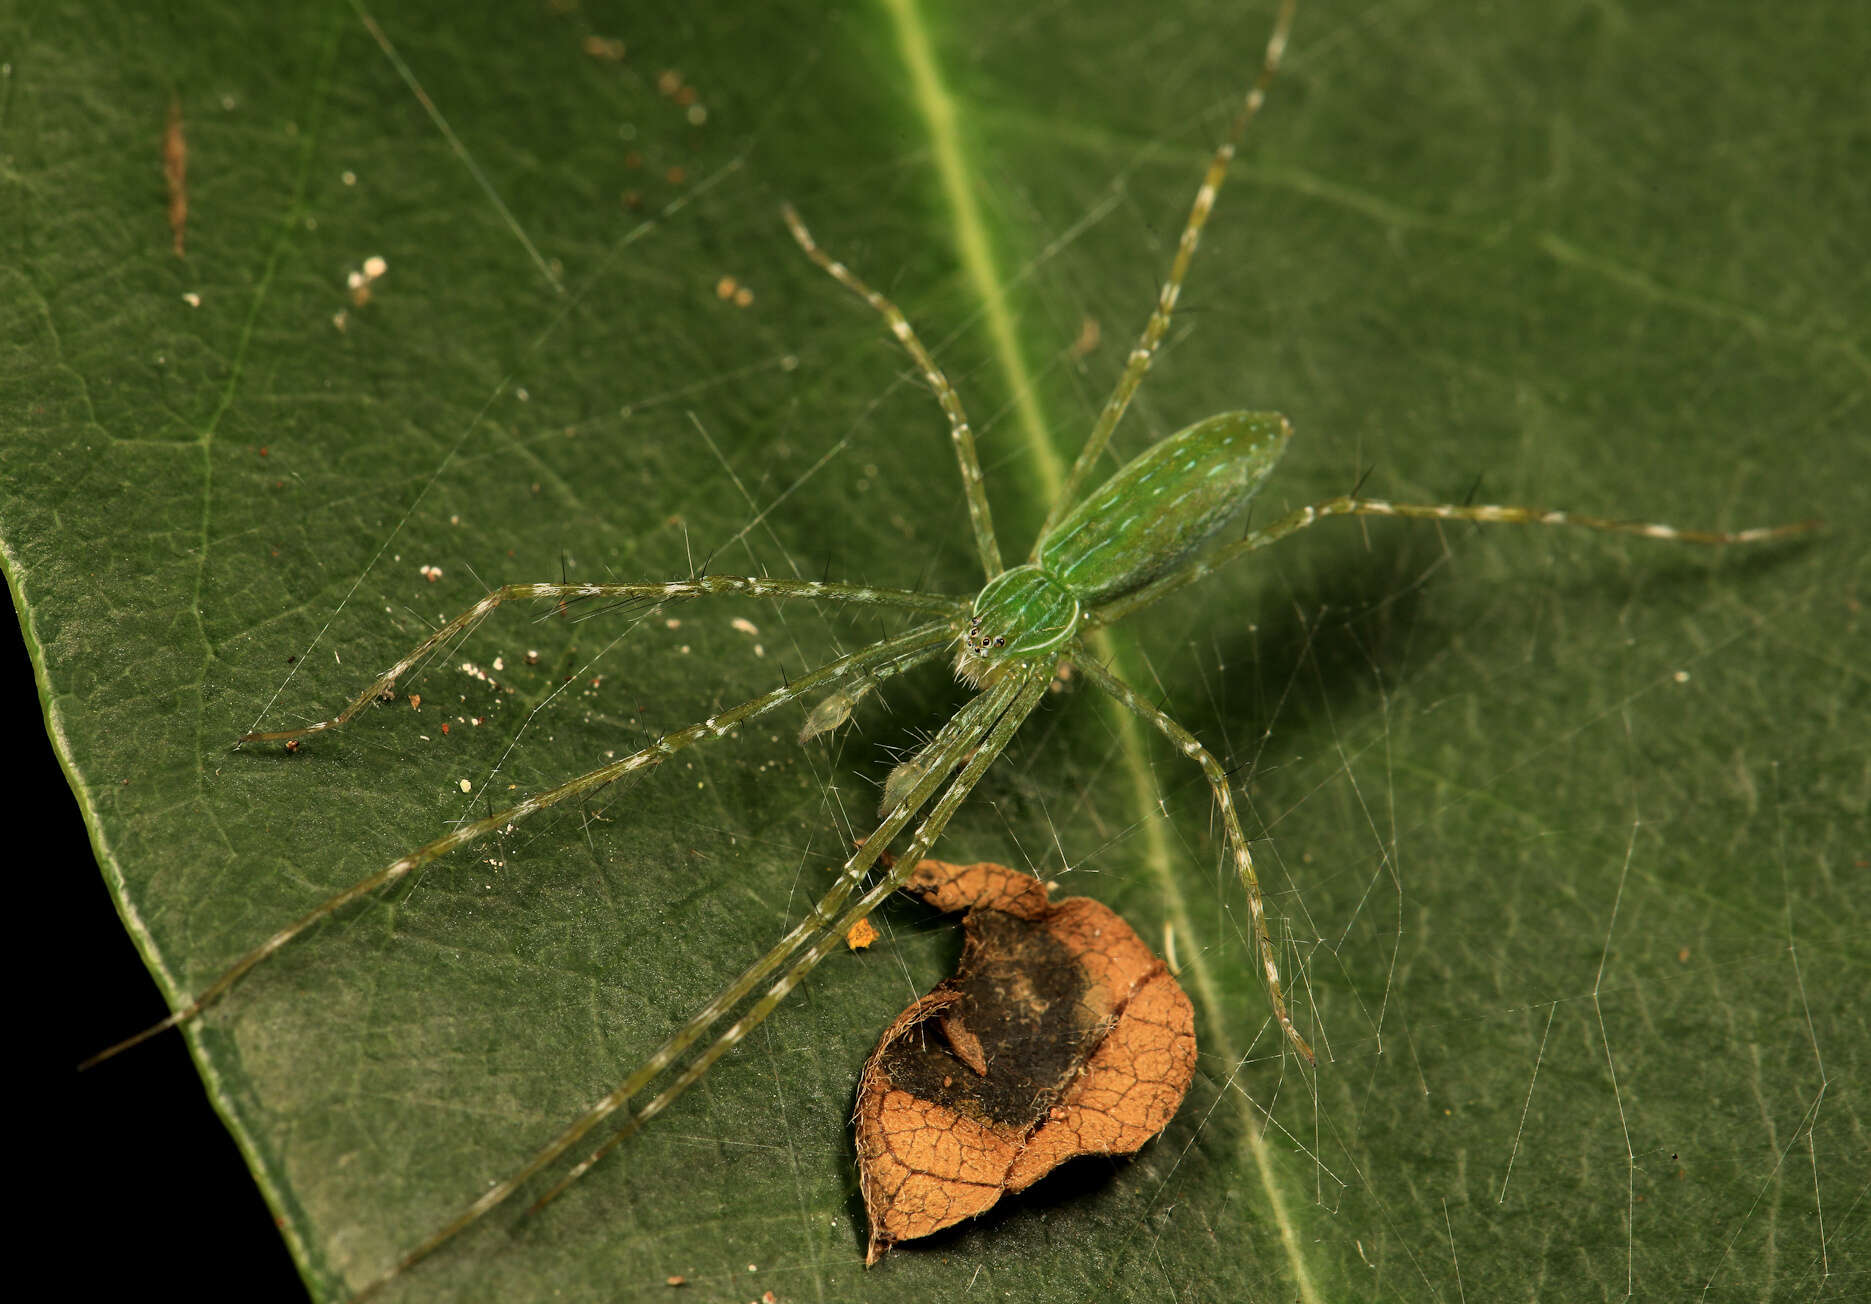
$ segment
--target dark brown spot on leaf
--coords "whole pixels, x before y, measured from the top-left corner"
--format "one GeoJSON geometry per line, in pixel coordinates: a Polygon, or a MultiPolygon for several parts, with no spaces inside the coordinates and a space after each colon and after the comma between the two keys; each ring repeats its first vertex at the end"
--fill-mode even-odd
{"type": "Polygon", "coordinates": [[[1192,1006],[1161,960],[1108,908],[1084,897],[1049,902],[1045,885],[1026,874],[995,864],[956,865],[924,859],[904,889],[944,911],[964,911],[965,949],[957,973],[894,1019],[868,1062],[860,1085],[856,1123],[861,1182],[871,1228],[868,1261],[874,1263],[892,1243],[929,1235],[988,1209],[1005,1193],[1023,1190],[1071,1157],[1134,1153],[1175,1115],[1196,1063],[1192,1006]]]}

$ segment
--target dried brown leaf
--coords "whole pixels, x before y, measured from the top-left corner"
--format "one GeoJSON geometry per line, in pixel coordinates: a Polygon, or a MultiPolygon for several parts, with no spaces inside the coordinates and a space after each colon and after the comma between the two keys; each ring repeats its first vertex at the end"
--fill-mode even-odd
{"type": "Polygon", "coordinates": [[[989,1209],[1004,1193],[1021,1191],[1065,1161],[1083,1155],[1132,1153],[1163,1129],[1181,1103],[1196,1064],[1192,1006],[1161,960],[1110,909],[1085,897],[1049,902],[1046,886],[1027,874],[988,862],[961,866],[924,859],[904,888],[943,911],[964,911],[965,948],[957,973],[894,1019],[868,1062],[860,1085],[856,1123],[861,1182],[871,1228],[868,1261],[874,1263],[892,1243],[930,1234],[989,1209]]]}

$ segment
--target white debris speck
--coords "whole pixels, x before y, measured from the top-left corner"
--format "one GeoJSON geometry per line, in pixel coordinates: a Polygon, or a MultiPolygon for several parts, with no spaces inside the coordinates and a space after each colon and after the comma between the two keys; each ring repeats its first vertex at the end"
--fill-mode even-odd
{"type": "Polygon", "coordinates": [[[756,643],[754,646],[753,650],[756,657],[764,657],[764,649],[763,645],[756,643]]]}
{"type": "Polygon", "coordinates": [[[760,631],[754,623],[742,617],[736,617],[732,622],[732,627],[741,633],[751,636],[757,636],[760,631]]]}
{"type": "Polygon", "coordinates": [[[195,292],[191,291],[183,294],[182,299],[189,307],[199,307],[202,301],[200,295],[195,292]]]}
{"type": "Polygon", "coordinates": [[[357,185],[357,177],[355,172],[348,169],[341,173],[341,183],[348,187],[357,185]]]}
{"type": "Polygon", "coordinates": [[[459,781],[459,788],[464,794],[472,792],[472,784],[468,779],[464,778],[459,781]]]}
{"type": "Polygon", "coordinates": [[[382,257],[373,255],[365,260],[363,264],[363,273],[368,279],[373,280],[380,278],[387,273],[387,261],[382,257]]]}
{"type": "Polygon", "coordinates": [[[1684,670],[1679,670],[1674,673],[1673,678],[1674,682],[1678,684],[1687,683],[1691,677],[1688,671],[1684,670]]]}
{"type": "Polygon", "coordinates": [[[444,573],[440,567],[426,564],[419,568],[419,572],[429,583],[434,583],[440,580],[444,573]]]}
{"type": "Polygon", "coordinates": [[[497,672],[504,670],[504,658],[497,656],[492,663],[493,670],[497,672]]]}
{"type": "Polygon", "coordinates": [[[665,620],[666,628],[673,630],[679,628],[681,624],[680,619],[672,617],[665,620]]]}

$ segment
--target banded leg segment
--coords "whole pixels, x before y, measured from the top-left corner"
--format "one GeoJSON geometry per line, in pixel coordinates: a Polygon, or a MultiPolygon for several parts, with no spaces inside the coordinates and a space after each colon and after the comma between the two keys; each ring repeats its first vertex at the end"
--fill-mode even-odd
{"type": "Polygon", "coordinates": [[[662,583],[602,584],[539,583],[506,585],[491,592],[422,641],[332,718],[294,729],[249,733],[236,740],[240,743],[295,740],[344,725],[391,690],[400,678],[432,651],[473,627],[506,601],[529,599],[566,601],[601,598],[657,604],[704,596],[735,595],[774,599],[796,599],[897,608],[939,615],[954,615],[968,610],[968,601],[913,591],[829,582],[729,576],[706,576],[662,583]]]}
{"type": "MultiPolygon", "coordinates": [[[[563,1155],[657,1078],[830,922],[894,837],[970,754],[964,772],[969,788],[992,757],[989,747],[997,737],[996,755],[1013,730],[1002,727],[1023,684],[1011,679],[969,700],[945,725],[927,749],[940,758],[847,861],[836,882],[800,923],[664,1041],[640,1066],[536,1154],[521,1169],[485,1192],[457,1217],[404,1256],[391,1270],[358,1293],[359,1300],[408,1270],[510,1199],[522,1186],[563,1155]]],[[[727,1049],[717,1040],[704,1064],[683,1075],[626,1125],[625,1136],[680,1093],[727,1049]]],[[[951,808],[945,795],[942,822],[951,808]]],[[[843,936],[842,921],[832,935],[843,936]]],[[[742,1028],[745,1016],[732,1027],[742,1028]]]]}
{"type": "MultiPolygon", "coordinates": [[[[1001,752],[1043,696],[1051,677],[1021,682],[1017,696],[1005,710],[974,755],[933,808],[896,864],[824,931],[791,968],[662,1092],[637,1112],[595,1152],[556,1183],[534,1206],[539,1208],[554,1199],[611,1150],[630,1137],[697,1080],[719,1059],[761,1022],[841,943],[854,925],[877,909],[906,882],[970,791],[1001,752]]],[[[824,900],[842,903],[850,890],[842,883],[824,900]]],[[[829,914],[822,902],[813,915],[829,914]]],[[[865,845],[882,836],[881,828],[865,845]]]]}
{"type": "Polygon", "coordinates": [[[1139,387],[1168,328],[1193,256],[1230,164],[1250,124],[1262,106],[1287,46],[1297,0],[1284,0],[1263,55],[1262,66],[1227,135],[1216,150],[1194,200],[1166,281],[1161,288],[1157,304],[1128,360],[1126,368],[1074,464],[1065,485],[1049,511],[1029,561],[1037,561],[1040,543],[1071,507],[1139,387]]]}
{"type": "Polygon", "coordinates": [[[1293,1022],[1283,994],[1275,950],[1266,921],[1264,903],[1247,840],[1241,826],[1225,771],[1215,757],[1186,729],[1146,700],[1090,657],[1079,654],[1072,661],[1098,687],[1157,730],[1202,769],[1221,814],[1238,875],[1245,892],[1263,966],[1264,975],[1274,1017],[1290,1043],[1309,1065],[1315,1062],[1314,1052],[1293,1022]]]}
{"type": "Polygon", "coordinates": [[[666,734],[647,747],[524,800],[490,816],[464,824],[320,903],[241,957],[188,1004],[159,1023],[97,1054],[80,1066],[85,1069],[166,1030],[193,1019],[222,998],[248,972],[319,923],[353,903],[395,883],[414,870],[476,840],[564,802],[595,791],[635,771],[651,768],[697,742],[722,736],[732,728],[857,674],[883,679],[924,662],[945,651],[954,634],[951,624],[937,621],[823,665],[789,683],[684,728],[666,734]]]}
{"type": "Polygon", "coordinates": [[[1201,579],[1240,556],[1268,546],[1321,521],[1339,516],[1373,516],[1484,524],[1563,526],[1649,539],[1712,546],[1751,544],[1793,537],[1822,528],[1818,520],[1732,531],[1684,529],[1664,524],[1624,521],[1521,506],[1501,505],[1404,504],[1342,495],[1295,511],[1130,594],[1099,607],[1088,618],[1087,629],[1110,625],[1174,592],[1201,579]]]}
{"type": "Polygon", "coordinates": [[[886,320],[892,333],[921,369],[946,414],[961,473],[976,544],[987,580],[996,577],[1003,568],[972,430],[955,389],[929,353],[900,309],[819,247],[792,206],[784,205],[781,212],[796,242],[815,264],[864,300],[886,320]]]}

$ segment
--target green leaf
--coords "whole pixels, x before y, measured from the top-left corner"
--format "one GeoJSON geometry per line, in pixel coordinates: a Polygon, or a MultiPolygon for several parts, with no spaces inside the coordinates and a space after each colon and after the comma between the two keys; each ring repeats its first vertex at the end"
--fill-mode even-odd
{"type": "MultiPolygon", "coordinates": [[[[1867,1075],[1866,436],[1871,137],[1862,112],[1868,32],[1852,5],[1336,9],[1303,7],[1289,61],[1211,222],[1167,345],[1118,439],[1121,454],[1220,409],[1279,408],[1300,433],[1257,510],[1267,515],[1350,488],[1399,499],[1517,501],[1712,528],[1826,517],[1829,531],[1795,544],[1714,552],[1567,532],[1334,523],[1304,534],[1117,631],[1117,664],[1233,765],[1317,1074],[1280,1057],[1197,770],[1075,689],[1056,695],[951,828],[948,855],[1026,864],[1174,942],[1200,1021],[1203,1063],[1180,1118],[1133,1162],[1083,1165],[986,1218],[866,1272],[848,1118],[861,1060],[892,1012],[946,970],[956,937],[909,906],[885,912],[886,945],[833,959],[687,1096],[540,1215],[504,1210],[396,1284],[392,1298],[657,1299],[677,1274],[703,1299],[1623,1298],[1630,1292],[1803,1300],[1861,1274],[1865,1146],[1848,1089],[1867,1075]]],[[[1143,322],[1203,165],[1260,57],[1267,5],[858,8],[262,5],[186,27],[145,7],[63,4],[8,18],[0,541],[52,732],[121,915],[176,1002],[284,923],[466,816],[564,778],[878,635],[877,619],[732,601],[627,614],[504,610],[384,708],[290,756],[233,738],[323,716],[492,583],[763,571],[967,592],[980,582],[942,416],[873,314],[798,255],[777,215],[781,201],[908,312],[970,405],[1003,538],[1023,548],[1143,322]],[[159,146],[172,94],[188,137],[187,258],[173,255],[159,146]],[[924,42],[959,135],[946,172],[903,34],[924,42]],[[345,275],[376,256],[388,270],[356,304],[345,275]]],[[[805,708],[447,861],[286,949],[185,1035],[317,1298],[342,1298],[526,1158],[803,912],[868,817],[891,761],[952,711],[960,690],[935,668],[887,688],[833,745],[793,743],[805,708]]]]}

